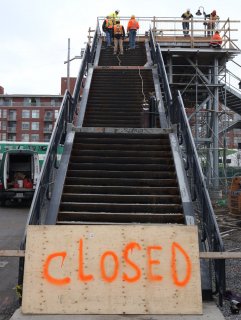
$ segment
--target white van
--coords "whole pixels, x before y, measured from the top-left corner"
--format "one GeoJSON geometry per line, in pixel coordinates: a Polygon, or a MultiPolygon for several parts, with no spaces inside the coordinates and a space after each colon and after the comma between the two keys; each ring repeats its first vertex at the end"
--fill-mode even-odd
{"type": "Polygon", "coordinates": [[[40,172],[39,158],[38,153],[30,150],[10,150],[3,153],[3,155],[0,167],[0,201],[2,206],[5,205],[7,200],[15,200],[26,199],[31,200],[33,197],[40,172]]]}

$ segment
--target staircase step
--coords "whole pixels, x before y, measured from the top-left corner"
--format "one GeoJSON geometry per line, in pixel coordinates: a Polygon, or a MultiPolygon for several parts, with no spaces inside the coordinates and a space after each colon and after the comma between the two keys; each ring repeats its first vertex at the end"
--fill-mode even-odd
{"type": "Polygon", "coordinates": [[[90,212],[86,211],[80,212],[64,211],[60,211],[57,224],[62,222],[66,225],[69,221],[72,224],[95,223],[95,224],[102,223],[145,223],[176,223],[183,224],[184,222],[183,213],[165,213],[167,214],[162,213],[148,214],[139,212],[137,213],[120,213],[116,212],[115,214],[111,213],[99,212],[90,212]]]}
{"type": "Polygon", "coordinates": [[[74,163],[70,162],[69,165],[68,169],[72,171],[73,170],[104,170],[108,172],[109,171],[140,171],[144,172],[155,171],[163,171],[168,169],[169,170],[174,171],[174,164],[170,165],[169,163],[168,167],[164,164],[129,164],[103,163],[74,163]]]}
{"type": "Polygon", "coordinates": [[[144,132],[139,133],[131,128],[131,132],[130,133],[126,132],[86,132],[84,131],[75,133],[75,142],[91,140],[102,141],[115,141],[115,143],[119,143],[121,140],[121,143],[125,143],[124,140],[125,142],[135,144],[139,139],[139,143],[144,143],[151,144],[149,143],[158,144],[164,140],[168,140],[169,142],[169,137],[168,133],[142,133],[144,132]]]}
{"type": "Polygon", "coordinates": [[[107,186],[87,185],[65,185],[64,188],[64,193],[82,194],[86,193],[87,194],[99,194],[106,195],[104,194],[120,195],[124,194],[131,195],[179,195],[179,191],[178,187],[173,186],[167,187],[156,187],[124,186],[107,186]]]}
{"type": "Polygon", "coordinates": [[[67,175],[67,177],[81,177],[86,178],[84,177],[91,178],[110,178],[139,179],[137,178],[144,179],[171,179],[176,177],[176,173],[174,172],[162,171],[157,172],[149,171],[119,171],[91,170],[68,170],[67,175]]]}
{"type": "Polygon", "coordinates": [[[99,150],[109,150],[111,147],[111,150],[131,151],[134,149],[139,150],[141,147],[142,151],[161,151],[166,150],[171,151],[170,146],[170,144],[167,144],[168,140],[164,141],[163,139],[162,145],[158,144],[154,145],[145,145],[136,143],[135,145],[131,144],[117,143],[119,144],[112,143],[111,145],[106,143],[84,143],[76,142],[74,145],[74,149],[81,150],[92,150],[90,149],[99,150]],[[166,142],[165,146],[164,144],[163,146],[163,142],[166,142]]]}
{"type": "Polygon", "coordinates": [[[95,212],[109,212],[114,214],[115,212],[124,213],[143,212],[147,214],[150,213],[164,213],[169,214],[182,212],[182,205],[174,204],[135,204],[129,203],[125,204],[119,203],[92,203],[84,202],[80,203],[76,202],[61,202],[60,207],[60,211],[70,211],[77,212],[86,211],[95,212]]]}
{"type": "Polygon", "coordinates": [[[100,204],[108,202],[109,203],[114,203],[116,204],[120,203],[131,204],[165,204],[169,203],[174,204],[180,204],[180,195],[115,195],[109,194],[104,196],[104,198],[102,194],[88,194],[84,193],[80,194],[66,193],[64,192],[62,196],[62,202],[68,202],[73,203],[71,202],[81,203],[85,202],[92,203],[100,203],[100,204]]]}
{"type": "Polygon", "coordinates": [[[100,149],[94,150],[87,150],[85,149],[81,150],[73,149],[72,154],[73,157],[78,155],[80,154],[84,156],[106,157],[126,157],[130,158],[134,157],[139,158],[137,157],[151,158],[156,158],[154,157],[162,158],[160,157],[166,158],[171,156],[171,152],[163,150],[164,151],[152,151],[132,150],[98,150],[100,149]]]}
{"type": "Polygon", "coordinates": [[[107,186],[134,186],[153,187],[170,187],[177,186],[177,182],[176,179],[161,179],[163,180],[157,179],[140,179],[110,178],[98,178],[70,177],[66,177],[65,184],[68,185],[86,185],[107,186]]]}
{"type": "Polygon", "coordinates": [[[74,163],[105,163],[132,164],[171,164],[173,163],[173,159],[169,157],[169,156],[168,152],[164,152],[159,156],[161,157],[146,157],[148,156],[143,157],[139,156],[133,157],[127,157],[121,156],[123,157],[98,156],[99,157],[92,155],[93,156],[88,155],[82,156],[80,151],[79,153],[81,155],[75,155],[71,156],[71,162],[74,163]]]}

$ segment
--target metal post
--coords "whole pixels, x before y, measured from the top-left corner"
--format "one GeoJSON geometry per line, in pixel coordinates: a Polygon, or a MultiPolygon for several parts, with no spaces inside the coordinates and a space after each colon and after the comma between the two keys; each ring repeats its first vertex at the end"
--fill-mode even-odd
{"type": "Polygon", "coordinates": [[[171,54],[168,58],[168,76],[169,84],[172,84],[173,82],[173,67],[172,58],[171,54]]]}
{"type": "MultiPolygon", "coordinates": [[[[209,188],[212,184],[211,177],[212,179],[213,165],[213,160],[211,149],[211,144],[209,140],[206,144],[207,155],[206,164],[206,178],[207,187],[209,188]]],[[[212,136],[212,132],[211,128],[212,128],[213,115],[211,111],[212,107],[212,97],[209,93],[209,98],[210,98],[207,103],[206,109],[207,111],[207,119],[206,124],[207,122],[206,130],[207,134],[207,138],[209,138],[212,136]]],[[[208,73],[209,84],[212,80],[212,70],[209,66],[208,73]]]]}
{"type": "Polygon", "coordinates": [[[208,36],[207,35],[207,28],[206,15],[205,11],[203,11],[204,17],[204,37],[208,36]]]}
{"type": "Polygon", "coordinates": [[[214,148],[213,153],[213,158],[214,178],[214,188],[217,190],[219,186],[219,159],[218,155],[219,155],[218,149],[219,145],[218,140],[219,142],[218,131],[218,116],[219,102],[219,98],[218,81],[218,60],[216,57],[214,60],[214,85],[216,85],[214,89],[214,112],[213,131],[213,144],[214,148]]]}
{"type": "Polygon", "coordinates": [[[196,147],[198,147],[199,138],[199,134],[200,135],[198,131],[201,126],[199,124],[199,119],[200,113],[199,113],[198,96],[198,81],[197,66],[198,64],[197,59],[196,57],[195,66],[196,64],[195,72],[196,70],[196,75],[195,80],[196,88],[195,93],[196,91],[195,104],[195,135],[196,147]]]}
{"type": "Polygon", "coordinates": [[[154,15],[153,20],[153,33],[154,39],[156,42],[156,20],[155,22],[156,19],[154,15]]]}
{"type": "Polygon", "coordinates": [[[68,38],[68,49],[67,64],[67,90],[70,91],[70,38],[68,38]]]}

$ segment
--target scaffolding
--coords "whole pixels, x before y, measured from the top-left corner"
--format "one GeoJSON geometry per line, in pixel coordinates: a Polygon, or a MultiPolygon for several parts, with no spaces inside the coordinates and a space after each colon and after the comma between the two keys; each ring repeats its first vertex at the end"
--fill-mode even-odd
{"type": "MultiPolygon", "coordinates": [[[[240,53],[240,50],[235,43],[236,39],[231,37],[236,28],[232,28],[232,24],[240,22],[239,21],[223,20],[219,20],[215,27],[219,30],[223,40],[221,48],[217,49],[209,46],[211,37],[207,35],[207,31],[213,33],[215,29],[207,29],[206,24],[201,30],[200,25],[203,26],[206,20],[195,19],[189,20],[190,25],[189,36],[182,35],[182,29],[178,25],[184,20],[172,19],[163,19],[153,18],[153,27],[155,39],[159,45],[163,56],[169,83],[173,93],[179,90],[182,96],[203,170],[209,190],[217,191],[222,187],[227,189],[227,179],[221,179],[220,178],[220,150],[223,150],[222,157],[226,156],[228,128],[232,120],[237,119],[235,108],[236,104],[241,104],[241,92],[230,83],[231,72],[227,68],[227,63],[233,60],[236,55],[240,53]]],[[[222,176],[226,178],[226,160],[223,160],[222,176]]]]}

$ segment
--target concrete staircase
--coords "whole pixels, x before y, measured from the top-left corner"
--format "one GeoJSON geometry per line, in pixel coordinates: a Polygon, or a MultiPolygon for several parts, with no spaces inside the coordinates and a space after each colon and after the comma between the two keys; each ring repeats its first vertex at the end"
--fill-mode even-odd
{"type": "Polygon", "coordinates": [[[136,44],[136,48],[131,50],[128,47],[128,42],[124,42],[124,54],[122,55],[113,55],[113,51],[114,51],[113,47],[106,47],[106,43],[104,41],[103,43],[98,66],[142,66],[146,64],[147,60],[146,53],[145,44],[144,42],[140,42],[136,44]]]}
{"type": "Polygon", "coordinates": [[[87,103],[83,126],[75,135],[57,219],[57,224],[112,223],[185,223],[181,198],[168,134],[164,133],[162,129],[149,130],[143,128],[143,102],[148,102],[149,95],[154,89],[152,70],[143,66],[146,62],[145,43],[139,43],[136,50],[127,50],[123,56],[125,64],[133,67],[114,67],[116,58],[112,53],[112,49],[102,49],[100,55],[99,66],[94,68],[87,103]]]}
{"type": "Polygon", "coordinates": [[[88,99],[86,111],[83,126],[86,127],[121,127],[138,128],[143,127],[143,112],[142,105],[144,101],[149,99],[150,94],[149,93],[154,91],[152,72],[150,69],[131,69],[117,70],[95,69],[94,71],[88,99]]]}
{"type": "Polygon", "coordinates": [[[100,133],[76,132],[75,138],[64,186],[57,223],[122,223],[184,223],[182,206],[168,134],[100,133]]]}

